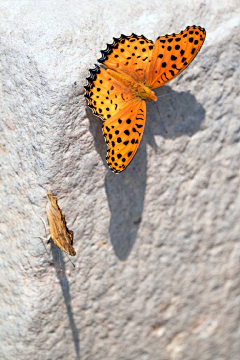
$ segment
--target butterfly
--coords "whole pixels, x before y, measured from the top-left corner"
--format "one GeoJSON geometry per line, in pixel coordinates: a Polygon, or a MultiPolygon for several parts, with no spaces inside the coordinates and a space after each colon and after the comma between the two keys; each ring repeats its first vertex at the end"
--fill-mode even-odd
{"type": "Polygon", "coordinates": [[[73,232],[67,228],[65,217],[57,203],[58,199],[57,197],[52,196],[50,192],[47,193],[49,200],[46,206],[46,210],[49,224],[49,230],[50,234],[49,238],[53,239],[54,244],[58,246],[62,250],[68,254],[72,256],[77,255],[73,247],[72,248],[73,242],[73,232]]]}
{"type": "Polygon", "coordinates": [[[87,79],[88,83],[85,87],[85,96],[92,111],[103,120],[102,130],[108,147],[106,160],[111,170],[116,173],[122,172],[130,163],[136,153],[142,138],[146,119],[146,101],[158,101],[153,90],[167,83],[174,78],[187,67],[198,53],[205,39],[206,33],[204,28],[193,25],[177,34],[159,36],[154,43],[143,36],[133,34],[129,36],[122,35],[118,38],[114,38],[113,44],[107,44],[106,50],[101,51],[102,57],[98,60],[105,68],[97,66],[89,70],[90,75],[87,79]]]}

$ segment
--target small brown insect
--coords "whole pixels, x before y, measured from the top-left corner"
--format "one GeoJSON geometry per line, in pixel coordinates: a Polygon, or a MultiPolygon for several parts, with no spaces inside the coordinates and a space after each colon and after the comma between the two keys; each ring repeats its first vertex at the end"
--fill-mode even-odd
{"type": "Polygon", "coordinates": [[[47,217],[48,217],[50,237],[53,241],[55,245],[56,245],[62,250],[71,256],[75,256],[76,252],[72,246],[73,244],[73,232],[68,229],[66,224],[65,217],[57,203],[58,197],[52,196],[50,192],[47,193],[49,200],[46,206],[47,217]]]}

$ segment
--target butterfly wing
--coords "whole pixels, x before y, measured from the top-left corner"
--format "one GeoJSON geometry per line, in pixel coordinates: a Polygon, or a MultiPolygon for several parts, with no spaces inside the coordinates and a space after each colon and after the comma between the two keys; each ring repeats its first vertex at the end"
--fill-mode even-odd
{"type": "Polygon", "coordinates": [[[89,107],[91,108],[93,112],[103,120],[109,119],[116,114],[125,106],[127,101],[131,100],[133,96],[129,89],[117,80],[110,76],[106,70],[101,68],[96,65],[95,69],[90,69],[90,77],[87,78],[88,82],[88,86],[85,86],[86,91],[85,96],[87,98],[89,107]]]}
{"type": "Polygon", "coordinates": [[[68,254],[72,256],[77,255],[73,247],[72,248],[73,242],[73,232],[67,228],[65,217],[57,203],[58,198],[53,196],[52,196],[50,192],[47,193],[49,200],[46,206],[47,217],[48,217],[50,235],[53,241],[60,249],[64,251],[68,254]]]}
{"type": "Polygon", "coordinates": [[[149,88],[153,89],[157,88],[165,84],[174,78],[190,64],[199,51],[204,41],[206,34],[205,30],[199,26],[190,26],[178,34],[167,35],[158,37],[154,45],[149,72],[147,75],[149,88]]]}
{"type": "Polygon", "coordinates": [[[58,235],[57,237],[51,236],[52,239],[55,245],[56,245],[62,250],[68,254],[72,256],[74,256],[76,255],[76,251],[75,250],[72,246],[73,235],[71,231],[68,231],[67,233],[69,237],[69,239],[64,235],[65,236],[58,235]]]}
{"type": "Polygon", "coordinates": [[[127,36],[122,35],[119,39],[114,38],[113,44],[107,45],[107,49],[102,52],[102,58],[98,60],[107,68],[107,70],[101,68],[96,65],[95,69],[90,70],[90,75],[87,86],[85,86],[86,92],[85,96],[88,100],[88,105],[92,108],[93,112],[104,120],[103,131],[108,147],[107,161],[109,166],[114,172],[118,173],[124,170],[131,161],[135,154],[141,140],[145,124],[146,114],[146,104],[141,98],[141,91],[139,96],[136,96],[137,90],[132,92],[127,86],[127,80],[123,83],[114,78],[110,74],[108,69],[115,70],[117,73],[129,75],[136,81],[136,90],[138,83],[142,83],[152,89],[154,89],[165,84],[176,76],[185,68],[189,65],[200,49],[205,39],[205,31],[202,27],[191,26],[178,34],[166,35],[158,38],[154,44],[143,36],[138,36],[134,34],[127,36]]]}
{"type": "Polygon", "coordinates": [[[103,123],[103,131],[108,148],[106,160],[112,171],[119,173],[123,171],[129,164],[133,158],[139,146],[143,134],[146,117],[146,105],[145,101],[135,98],[126,103],[124,108],[109,119],[103,123]]]}
{"type": "Polygon", "coordinates": [[[116,71],[125,73],[129,75],[133,78],[138,81],[145,82],[148,71],[150,64],[150,60],[152,56],[153,47],[154,45],[152,41],[147,39],[146,37],[133,34],[131,36],[127,36],[123,35],[119,38],[114,38],[113,44],[107,44],[107,49],[102,51],[101,50],[102,56],[98,61],[108,68],[116,71]]]}

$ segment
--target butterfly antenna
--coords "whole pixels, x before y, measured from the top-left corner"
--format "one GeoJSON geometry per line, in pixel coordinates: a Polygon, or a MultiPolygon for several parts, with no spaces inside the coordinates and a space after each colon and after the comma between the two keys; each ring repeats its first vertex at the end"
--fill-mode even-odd
{"type": "Polygon", "coordinates": [[[157,104],[157,102],[154,104],[156,104],[157,110],[161,121],[164,129],[165,133],[167,133],[167,131],[165,127],[161,117],[160,114],[157,104]]]}
{"type": "MultiPolygon", "coordinates": [[[[157,95],[158,98],[167,96],[172,94],[176,94],[176,92],[171,92],[166,94],[158,96],[157,95]]],[[[185,91],[188,93],[191,91],[189,90],[185,91]]]]}
{"type": "Polygon", "coordinates": [[[69,260],[75,269],[75,264],[74,264],[67,253],[66,253],[68,257],[69,260]]]}
{"type": "Polygon", "coordinates": [[[60,257],[60,253],[61,251],[59,248],[59,262],[61,272],[63,269],[60,257]]]}

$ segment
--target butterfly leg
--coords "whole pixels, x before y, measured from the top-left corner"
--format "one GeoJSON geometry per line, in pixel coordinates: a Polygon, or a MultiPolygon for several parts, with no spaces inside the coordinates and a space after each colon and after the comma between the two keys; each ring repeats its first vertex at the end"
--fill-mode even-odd
{"type": "Polygon", "coordinates": [[[47,227],[45,222],[43,218],[41,216],[37,215],[42,221],[44,225],[46,231],[49,230],[49,227],[47,227]]]}
{"type": "Polygon", "coordinates": [[[35,236],[30,233],[26,233],[32,236],[31,237],[35,238],[39,238],[41,239],[45,249],[48,254],[49,255],[50,255],[47,250],[46,245],[45,247],[44,241],[46,241],[48,245],[50,242],[51,237],[50,234],[47,238],[40,235],[35,235],[35,236]]]}
{"type": "Polygon", "coordinates": [[[39,235],[35,236],[31,235],[33,234],[27,233],[30,235],[34,238],[39,238],[45,241],[47,241],[48,245],[50,242],[51,236],[50,234],[47,238],[39,235]]]}
{"type": "MultiPolygon", "coordinates": [[[[51,236],[50,234],[46,237],[39,235],[33,235],[29,233],[27,234],[31,235],[34,238],[40,238],[43,242],[43,244],[47,253],[48,253],[48,252],[45,246],[44,241],[46,241],[48,245],[50,242],[51,236]]],[[[42,221],[44,225],[45,229],[46,232],[49,228],[50,227],[47,227],[45,222],[43,218],[41,216],[37,215],[42,221]]]]}
{"type": "MultiPolygon", "coordinates": [[[[49,243],[51,237],[49,234],[47,238],[39,235],[40,236],[36,235],[38,236],[33,236],[32,234],[28,233],[30,235],[35,238],[41,238],[43,240],[47,241],[49,243]]],[[[43,218],[40,216],[36,214],[42,221],[44,225],[46,231],[49,230],[49,227],[47,227],[45,222],[43,218]]]]}

